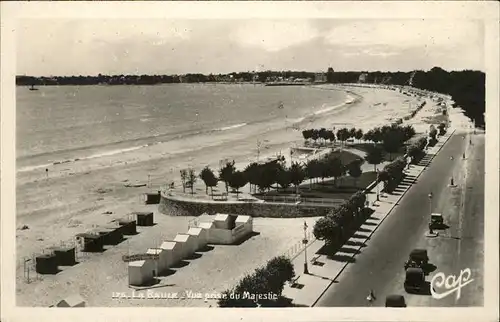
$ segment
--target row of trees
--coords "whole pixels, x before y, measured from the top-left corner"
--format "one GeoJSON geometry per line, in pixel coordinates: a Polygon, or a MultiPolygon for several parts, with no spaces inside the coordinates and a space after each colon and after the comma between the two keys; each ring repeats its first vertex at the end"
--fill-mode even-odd
{"type": "Polygon", "coordinates": [[[391,154],[398,152],[408,140],[412,138],[417,133],[411,125],[404,126],[396,124],[373,128],[365,133],[360,129],[353,128],[349,129],[345,128],[338,129],[335,136],[334,131],[323,128],[319,129],[308,129],[303,131],[302,134],[305,140],[311,139],[316,142],[316,140],[321,139],[324,141],[329,140],[332,142],[336,140],[336,138],[343,143],[351,138],[359,139],[363,139],[366,141],[370,141],[376,144],[381,143],[385,152],[389,153],[389,157],[391,160],[391,154]]]}
{"type": "Polygon", "coordinates": [[[280,256],[269,260],[265,266],[258,268],[251,274],[249,274],[242,278],[235,287],[224,291],[218,301],[218,307],[243,307],[274,306],[281,298],[284,286],[288,282],[292,282],[295,276],[295,272],[293,264],[289,258],[285,256],[280,256]]]}
{"type": "Polygon", "coordinates": [[[366,195],[362,192],[358,192],[354,194],[339,207],[330,212],[325,216],[317,220],[313,228],[313,235],[319,240],[324,240],[327,245],[331,245],[343,240],[350,229],[353,223],[357,222],[361,217],[362,211],[366,205],[366,195]]]}
{"type": "MultiPolygon", "coordinates": [[[[289,168],[286,166],[283,158],[273,161],[261,164],[255,162],[250,164],[242,171],[237,170],[234,165],[234,161],[225,163],[219,171],[218,178],[213,171],[207,166],[200,172],[199,176],[205,184],[207,195],[209,187],[213,192],[213,188],[221,181],[225,183],[226,192],[231,188],[235,190],[238,196],[242,187],[249,183],[250,185],[250,191],[255,193],[257,189],[261,192],[271,189],[274,184],[277,190],[281,189],[286,189],[293,185],[298,195],[299,191],[299,185],[303,183],[305,179],[321,179],[322,181],[326,178],[331,177],[335,178],[335,184],[337,183],[337,179],[347,174],[356,179],[362,175],[362,171],[361,167],[363,160],[357,159],[344,166],[341,159],[332,154],[330,154],[320,159],[313,159],[305,164],[300,164],[294,161],[289,168]]],[[[191,182],[194,182],[196,178],[191,169],[187,173],[186,185],[192,188],[191,182]]]]}

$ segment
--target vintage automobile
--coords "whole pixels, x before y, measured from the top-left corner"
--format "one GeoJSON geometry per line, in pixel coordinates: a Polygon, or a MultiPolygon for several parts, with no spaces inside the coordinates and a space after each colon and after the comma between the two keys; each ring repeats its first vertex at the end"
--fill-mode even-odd
{"type": "Polygon", "coordinates": [[[406,307],[406,304],[404,296],[400,295],[393,294],[386,297],[385,306],[386,307],[406,307]]]}
{"type": "Polygon", "coordinates": [[[429,259],[427,254],[427,250],[423,249],[415,249],[413,250],[412,250],[409,256],[409,259],[405,262],[404,266],[405,270],[412,267],[415,268],[419,268],[427,264],[429,259]]]}
{"type": "Polygon", "coordinates": [[[411,293],[420,293],[425,285],[425,275],[422,269],[420,268],[410,268],[406,270],[406,275],[404,283],[404,288],[406,292],[411,293]]]}
{"type": "Polygon", "coordinates": [[[438,228],[442,226],[444,222],[442,214],[436,213],[432,213],[429,225],[429,228],[438,228]]]}

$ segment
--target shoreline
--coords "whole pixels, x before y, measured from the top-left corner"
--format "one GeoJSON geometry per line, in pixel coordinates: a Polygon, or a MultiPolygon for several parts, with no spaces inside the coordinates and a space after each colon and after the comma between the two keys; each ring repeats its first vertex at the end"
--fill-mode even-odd
{"type": "MultiPolygon", "coordinates": [[[[303,142],[301,131],[291,129],[282,122],[276,122],[276,127],[266,126],[243,126],[230,131],[224,131],[193,140],[186,138],[150,146],[123,154],[118,154],[70,163],[64,163],[53,165],[47,179],[45,171],[17,172],[17,227],[28,225],[30,230],[18,231],[17,248],[19,257],[51,244],[56,244],[61,240],[71,237],[76,230],[81,231],[92,225],[109,219],[101,214],[106,211],[113,211],[113,217],[120,217],[132,211],[140,210],[139,198],[142,193],[157,190],[171,180],[178,182],[179,169],[191,166],[197,171],[206,165],[216,170],[220,159],[234,159],[237,166],[249,163],[257,158],[257,140],[266,141],[261,148],[260,157],[263,158],[274,155],[280,151],[286,153],[291,146],[303,142]],[[136,188],[124,188],[124,182],[136,182],[147,183],[149,179],[150,187],[136,188]],[[69,222],[78,222],[77,229],[68,229],[69,222]],[[46,232],[47,226],[54,230],[53,237],[46,232]],[[42,237],[44,242],[37,241],[42,237]]],[[[358,128],[373,128],[374,115],[365,115],[370,101],[383,99],[392,102],[388,105],[400,106],[403,97],[400,93],[387,92],[388,96],[377,94],[373,97],[368,91],[365,96],[354,88],[353,92],[363,98],[345,108],[306,118],[300,122],[301,129],[315,127],[330,127],[333,122],[343,119],[354,126],[356,117],[372,119],[371,123],[358,128]]],[[[375,123],[386,123],[379,115],[375,123]]],[[[196,185],[203,186],[203,182],[199,179],[196,185]]]]}

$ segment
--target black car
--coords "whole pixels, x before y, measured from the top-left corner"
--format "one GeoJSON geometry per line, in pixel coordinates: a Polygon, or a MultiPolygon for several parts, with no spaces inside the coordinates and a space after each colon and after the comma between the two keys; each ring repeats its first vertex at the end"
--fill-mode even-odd
{"type": "Polygon", "coordinates": [[[425,276],[424,271],[420,268],[408,268],[406,271],[406,277],[404,283],[404,288],[406,292],[411,293],[420,293],[423,288],[425,284],[425,276]]]}
{"type": "Polygon", "coordinates": [[[414,267],[416,266],[411,264],[415,263],[418,267],[428,264],[429,260],[428,253],[427,255],[427,250],[423,249],[415,249],[413,250],[412,250],[409,256],[409,260],[405,263],[405,270],[409,267],[414,267]]]}
{"type": "Polygon", "coordinates": [[[406,304],[404,296],[400,295],[397,295],[393,294],[395,295],[390,295],[386,297],[385,307],[406,307],[406,304]]]}

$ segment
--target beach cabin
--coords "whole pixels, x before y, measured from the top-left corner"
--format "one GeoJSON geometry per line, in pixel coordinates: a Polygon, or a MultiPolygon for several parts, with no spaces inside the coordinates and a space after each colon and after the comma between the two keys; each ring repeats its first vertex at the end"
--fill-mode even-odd
{"type": "Polygon", "coordinates": [[[160,247],[163,251],[160,256],[160,272],[173,266],[182,260],[182,245],[173,241],[164,241],[160,247]]]}
{"type": "Polygon", "coordinates": [[[216,214],[216,215],[213,222],[215,228],[222,229],[232,229],[232,227],[230,227],[231,218],[230,217],[232,216],[225,214],[216,214]]]}
{"type": "Polygon", "coordinates": [[[147,204],[158,204],[160,203],[161,195],[161,191],[156,192],[158,193],[146,193],[142,196],[144,196],[144,203],[147,204]]]}
{"type": "Polygon", "coordinates": [[[141,260],[129,262],[128,266],[129,280],[129,285],[141,286],[150,282],[154,279],[154,275],[155,267],[154,261],[150,260],[141,260]]]}
{"type": "Polygon", "coordinates": [[[154,222],[153,212],[135,212],[133,213],[136,217],[137,219],[137,226],[153,226],[154,222]]]}
{"type": "Polygon", "coordinates": [[[56,304],[56,307],[86,307],[86,303],[82,296],[78,294],[74,294],[74,295],[69,296],[56,304]]]}
{"type": "Polygon", "coordinates": [[[58,267],[56,259],[56,255],[52,253],[53,254],[44,254],[36,257],[35,260],[35,268],[37,273],[44,274],[56,274],[58,271],[58,267]]]}
{"type": "Polygon", "coordinates": [[[236,218],[235,223],[235,227],[233,230],[237,228],[239,229],[239,233],[241,233],[243,237],[253,232],[253,217],[244,215],[240,215],[236,218]],[[243,228],[238,228],[238,227],[242,227],[243,228]]]}
{"type": "Polygon", "coordinates": [[[136,225],[136,220],[125,218],[118,220],[118,224],[122,227],[122,230],[121,230],[124,235],[133,235],[137,234],[136,225]]]}
{"type": "Polygon", "coordinates": [[[213,222],[203,222],[198,225],[198,228],[202,228],[205,231],[207,244],[210,243],[210,236],[211,230],[212,230],[214,226],[213,222]]]}
{"type": "Polygon", "coordinates": [[[79,243],[83,244],[83,251],[86,252],[102,252],[103,250],[103,241],[101,236],[96,234],[87,232],[87,233],[76,234],[76,238],[77,238],[79,243]]]}
{"type": "Polygon", "coordinates": [[[108,225],[101,227],[100,228],[105,235],[106,237],[104,244],[111,245],[116,245],[123,241],[124,238],[121,226],[116,225],[112,224],[108,224],[108,225]]]}
{"type": "Polygon", "coordinates": [[[154,255],[158,256],[158,259],[151,259],[151,260],[153,263],[153,268],[154,268],[153,272],[153,276],[158,276],[159,271],[161,270],[159,266],[160,266],[160,259],[162,251],[162,249],[158,248],[149,248],[146,253],[147,254],[154,255]]]}
{"type": "Polygon", "coordinates": [[[187,234],[192,236],[196,238],[197,242],[197,250],[203,249],[207,244],[207,232],[205,229],[197,227],[193,227],[188,230],[187,234]]]}
{"type": "Polygon", "coordinates": [[[174,239],[175,242],[180,244],[181,248],[181,259],[185,259],[189,257],[194,254],[197,249],[197,241],[194,236],[186,234],[177,234],[177,235],[174,239]]]}
{"type": "Polygon", "coordinates": [[[58,266],[71,266],[75,264],[76,264],[76,258],[75,247],[66,247],[60,246],[62,247],[55,247],[52,249],[54,253],[56,262],[58,266]]]}

